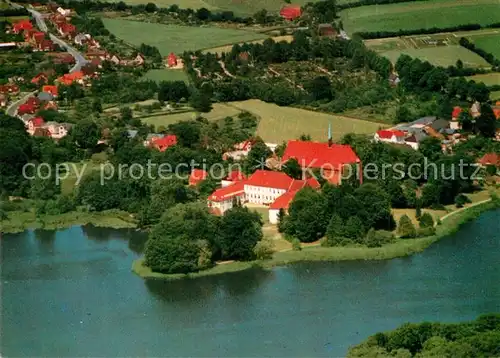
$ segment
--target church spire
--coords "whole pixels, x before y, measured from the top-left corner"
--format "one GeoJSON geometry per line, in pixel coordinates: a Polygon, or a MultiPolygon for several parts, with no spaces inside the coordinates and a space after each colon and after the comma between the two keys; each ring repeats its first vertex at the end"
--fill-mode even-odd
{"type": "Polygon", "coordinates": [[[331,121],[329,121],[328,132],[328,145],[331,146],[333,142],[332,138],[331,125],[331,121]]]}

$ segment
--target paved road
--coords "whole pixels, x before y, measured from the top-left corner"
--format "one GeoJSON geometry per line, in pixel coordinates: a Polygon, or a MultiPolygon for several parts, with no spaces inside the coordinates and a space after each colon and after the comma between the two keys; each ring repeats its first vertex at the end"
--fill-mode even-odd
{"type": "MultiPolygon", "coordinates": [[[[83,65],[84,65],[88,62],[81,53],[71,46],[64,41],[52,34],[48,34],[53,42],[56,43],[63,48],[70,54],[75,58],[75,64],[70,71],[71,72],[79,71],[83,65]]],[[[48,32],[48,28],[45,22],[43,15],[37,11],[30,9],[26,9],[31,13],[35,19],[38,27],[41,31],[48,32]]]]}
{"type": "Polygon", "coordinates": [[[28,98],[35,94],[37,92],[32,92],[27,94],[20,99],[14,102],[9,105],[6,111],[6,114],[10,116],[15,116],[19,106],[25,102],[26,102],[28,98]]]}

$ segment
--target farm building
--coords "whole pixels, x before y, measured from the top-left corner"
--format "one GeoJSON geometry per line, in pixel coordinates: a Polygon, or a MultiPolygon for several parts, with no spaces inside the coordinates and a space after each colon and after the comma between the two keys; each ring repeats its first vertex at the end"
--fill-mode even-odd
{"type": "Polygon", "coordinates": [[[288,5],[283,7],[280,11],[280,16],[287,20],[291,21],[296,19],[300,17],[302,13],[302,11],[300,5],[288,5]]]}

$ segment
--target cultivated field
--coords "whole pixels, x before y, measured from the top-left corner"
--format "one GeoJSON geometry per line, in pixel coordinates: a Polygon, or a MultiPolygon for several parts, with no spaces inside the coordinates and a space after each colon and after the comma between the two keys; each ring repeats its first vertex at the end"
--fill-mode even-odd
{"type": "MultiPolygon", "coordinates": [[[[144,118],[140,120],[149,125],[153,125],[157,128],[159,126],[163,126],[167,127],[168,125],[182,121],[191,120],[197,117],[195,112],[184,112],[186,113],[167,114],[159,116],[155,116],[144,118]]],[[[202,116],[210,121],[214,121],[222,119],[228,116],[233,116],[237,115],[241,112],[239,109],[229,106],[225,104],[214,103],[212,111],[208,113],[201,113],[202,116]]]]}
{"type": "Polygon", "coordinates": [[[280,143],[287,140],[297,138],[303,134],[310,134],[313,140],[327,140],[327,135],[329,120],[332,124],[332,132],[334,140],[338,140],[344,135],[348,133],[364,133],[368,134],[373,133],[378,130],[381,125],[376,123],[355,119],[288,107],[283,107],[257,100],[249,100],[241,102],[232,102],[231,105],[245,111],[251,112],[260,118],[257,133],[260,136],[267,142],[280,143]]]}
{"type": "Polygon", "coordinates": [[[471,38],[475,45],[480,48],[488,52],[493,54],[497,59],[500,59],[500,31],[495,35],[489,35],[483,36],[476,38],[471,38]]]}
{"type": "MultiPolygon", "coordinates": [[[[226,52],[227,53],[231,51],[234,44],[230,44],[232,45],[228,45],[211,48],[206,49],[201,52],[207,53],[205,52],[217,53],[222,54],[220,53],[226,52]]],[[[276,42],[280,42],[283,41],[290,42],[294,39],[292,35],[284,35],[282,36],[276,36],[271,38],[276,42]]],[[[265,41],[265,39],[260,39],[259,40],[249,41],[246,42],[250,43],[261,43],[265,41]]],[[[240,43],[241,44],[244,42],[240,43]]]]}
{"type": "Polygon", "coordinates": [[[459,59],[463,62],[465,67],[492,67],[484,59],[475,53],[457,45],[447,46],[429,48],[415,49],[393,50],[382,52],[381,54],[391,60],[394,64],[402,54],[406,54],[412,57],[427,61],[435,65],[446,67],[451,65],[455,65],[457,60],[459,59]]]}
{"type": "Polygon", "coordinates": [[[488,86],[496,85],[500,85],[500,73],[491,73],[487,74],[484,74],[467,77],[468,80],[472,80],[476,82],[482,82],[486,84],[488,86]]]}
{"type": "Polygon", "coordinates": [[[157,82],[166,81],[181,81],[188,82],[188,78],[185,72],[181,69],[177,70],[169,69],[154,69],[147,72],[142,78],[153,80],[157,82]]]}
{"type": "Polygon", "coordinates": [[[500,18],[500,8],[498,0],[431,0],[383,5],[373,5],[349,9],[341,12],[344,27],[349,33],[360,32],[386,31],[409,30],[422,28],[443,27],[450,27],[464,24],[475,23],[486,25],[498,22],[500,18]]]}
{"type": "Polygon", "coordinates": [[[266,38],[267,36],[254,32],[241,30],[216,28],[214,27],[194,27],[175,25],[166,25],[154,23],[148,23],[116,19],[102,18],[107,29],[116,36],[136,46],[138,46],[143,43],[157,47],[161,53],[165,56],[172,52],[179,54],[185,51],[209,48],[220,46],[232,43],[236,43],[266,38]]]}

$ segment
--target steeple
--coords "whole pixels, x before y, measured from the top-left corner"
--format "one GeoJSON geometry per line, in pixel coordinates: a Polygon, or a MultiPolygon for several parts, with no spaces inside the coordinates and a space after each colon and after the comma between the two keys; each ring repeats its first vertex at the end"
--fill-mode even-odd
{"type": "Polygon", "coordinates": [[[331,121],[329,121],[328,132],[328,144],[329,148],[331,146],[333,142],[332,138],[331,125],[331,121]]]}

